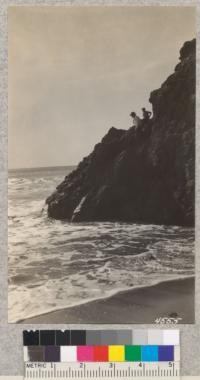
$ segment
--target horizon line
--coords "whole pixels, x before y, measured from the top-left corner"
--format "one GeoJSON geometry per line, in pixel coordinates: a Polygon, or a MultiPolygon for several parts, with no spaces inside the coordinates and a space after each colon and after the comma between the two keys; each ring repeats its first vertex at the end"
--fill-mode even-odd
{"type": "Polygon", "coordinates": [[[71,164],[69,165],[59,165],[51,166],[53,165],[49,166],[40,166],[26,167],[22,167],[8,168],[8,171],[15,170],[22,170],[37,169],[41,169],[56,168],[74,167],[78,166],[76,165],[78,164],[71,164]]]}

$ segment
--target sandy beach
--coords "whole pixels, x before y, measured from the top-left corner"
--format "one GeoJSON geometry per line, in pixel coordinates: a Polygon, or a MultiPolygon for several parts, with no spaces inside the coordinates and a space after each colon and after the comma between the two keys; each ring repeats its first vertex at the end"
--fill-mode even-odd
{"type": "Polygon", "coordinates": [[[153,286],[121,292],[109,298],[92,301],[84,304],[55,311],[20,321],[22,323],[109,323],[115,324],[120,323],[155,323],[156,318],[176,315],[177,317],[182,318],[178,323],[194,323],[194,278],[188,278],[186,279],[174,280],[161,283],[153,286]]]}

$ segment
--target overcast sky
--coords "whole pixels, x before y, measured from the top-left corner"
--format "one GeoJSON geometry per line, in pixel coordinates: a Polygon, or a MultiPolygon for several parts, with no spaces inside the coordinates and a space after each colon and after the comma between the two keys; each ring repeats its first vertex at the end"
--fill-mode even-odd
{"type": "Polygon", "coordinates": [[[96,143],[100,141],[111,126],[127,129],[131,126],[130,112],[134,110],[140,115],[142,106],[150,107],[148,101],[150,92],[159,87],[169,74],[171,74],[178,60],[180,48],[185,41],[195,37],[195,8],[181,7],[95,7],[21,7],[10,7],[9,14],[9,168],[67,165],[77,164],[82,158],[90,153],[96,143]]]}

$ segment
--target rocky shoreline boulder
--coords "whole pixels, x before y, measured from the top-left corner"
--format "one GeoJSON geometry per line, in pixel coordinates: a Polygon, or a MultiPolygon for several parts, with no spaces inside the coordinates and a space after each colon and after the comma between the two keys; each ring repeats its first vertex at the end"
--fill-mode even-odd
{"type": "Polygon", "coordinates": [[[140,129],[136,133],[133,127],[128,130],[120,130],[112,127],[104,137],[100,143],[95,146],[93,152],[82,160],[74,171],[68,175],[51,196],[47,198],[48,212],[49,217],[75,222],[86,221],[119,221],[141,223],[194,226],[195,161],[195,85],[196,57],[195,48],[196,40],[185,42],[180,51],[180,61],[176,67],[174,73],[167,78],[160,88],[152,92],[149,99],[153,109],[153,117],[149,122],[142,121],[140,129]]]}

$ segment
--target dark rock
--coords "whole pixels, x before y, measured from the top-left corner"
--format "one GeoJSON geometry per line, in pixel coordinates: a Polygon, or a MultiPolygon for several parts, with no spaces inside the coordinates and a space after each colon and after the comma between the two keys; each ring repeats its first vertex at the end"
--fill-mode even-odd
{"type": "Polygon", "coordinates": [[[176,66],[175,71],[162,85],[160,89],[153,91],[150,95],[154,116],[149,122],[143,121],[136,134],[134,127],[127,130],[119,130],[113,127],[109,130],[100,143],[95,146],[93,152],[82,160],[76,169],[58,186],[56,190],[46,201],[48,205],[48,216],[58,219],[64,219],[76,222],[83,221],[129,221],[139,223],[149,223],[194,226],[194,190],[195,184],[194,180],[195,142],[195,69],[196,65],[195,54],[195,39],[184,44],[180,51],[180,63],[176,66]]]}

